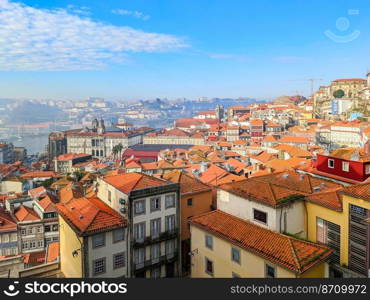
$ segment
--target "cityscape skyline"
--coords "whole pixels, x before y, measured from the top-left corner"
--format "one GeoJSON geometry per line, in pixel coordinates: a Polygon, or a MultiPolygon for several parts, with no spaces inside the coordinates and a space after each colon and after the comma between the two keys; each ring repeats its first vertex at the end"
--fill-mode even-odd
{"type": "Polygon", "coordinates": [[[329,3],[294,1],[287,1],[283,3],[235,1],[232,5],[223,1],[215,1],[211,7],[204,1],[193,2],[179,1],[152,2],[138,1],[131,3],[87,1],[54,1],[50,3],[32,0],[17,1],[1,0],[0,5],[0,17],[2,24],[0,35],[1,56],[0,61],[0,86],[3,98],[35,98],[78,99],[95,96],[111,99],[131,100],[145,98],[251,97],[261,99],[269,99],[282,95],[302,94],[308,96],[311,92],[308,78],[319,78],[324,80],[315,82],[315,88],[338,78],[362,78],[368,70],[367,55],[369,36],[369,5],[361,1],[355,1],[350,4],[339,0],[334,7],[329,3]]]}

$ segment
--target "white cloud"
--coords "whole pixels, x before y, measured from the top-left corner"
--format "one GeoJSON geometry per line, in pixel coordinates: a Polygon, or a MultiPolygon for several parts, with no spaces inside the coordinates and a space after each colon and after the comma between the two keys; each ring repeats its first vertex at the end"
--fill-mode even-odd
{"type": "Polygon", "coordinates": [[[47,10],[35,8],[6,0],[0,0],[0,70],[41,70],[45,71],[66,70],[90,70],[101,69],[112,63],[122,63],[126,61],[128,53],[141,52],[158,52],[167,51],[187,46],[182,39],[173,35],[146,32],[134,29],[130,27],[116,26],[95,21],[89,18],[70,13],[71,7],[66,9],[47,10]]]}
{"type": "Polygon", "coordinates": [[[122,9],[116,9],[112,10],[112,13],[119,15],[129,15],[134,17],[145,21],[149,19],[150,17],[150,16],[143,13],[139,11],[135,11],[122,9]]]}

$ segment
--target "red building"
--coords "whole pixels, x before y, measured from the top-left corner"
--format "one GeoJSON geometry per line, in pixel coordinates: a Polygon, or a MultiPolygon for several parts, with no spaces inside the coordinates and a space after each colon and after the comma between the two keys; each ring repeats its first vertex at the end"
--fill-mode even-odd
{"type": "Polygon", "coordinates": [[[261,137],[263,136],[264,128],[264,124],[263,120],[257,119],[253,119],[255,120],[250,121],[250,131],[251,137],[261,137]]]}
{"type": "Polygon", "coordinates": [[[316,169],[314,173],[325,176],[329,177],[346,182],[353,183],[363,182],[370,177],[370,143],[368,143],[367,147],[363,150],[359,148],[343,148],[337,149],[333,151],[328,155],[318,154],[317,156],[316,169]]]}

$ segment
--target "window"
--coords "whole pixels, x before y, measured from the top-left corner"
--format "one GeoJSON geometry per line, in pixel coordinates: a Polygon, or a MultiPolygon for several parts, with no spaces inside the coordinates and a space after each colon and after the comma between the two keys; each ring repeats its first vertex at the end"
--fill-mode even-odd
{"type": "Polygon", "coordinates": [[[94,260],[93,263],[93,274],[96,275],[102,274],[106,272],[106,258],[99,258],[101,259],[94,260]]]}
{"type": "Polygon", "coordinates": [[[193,204],[193,200],[194,199],[191,198],[187,199],[187,204],[188,206],[192,206],[193,204]]]}
{"type": "Polygon", "coordinates": [[[134,225],[134,237],[136,242],[142,242],[144,240],[145,236],[145,222],[143,222],[134,225]]]}
{"type": "Polygon", "coordinates": [[[38,241],[37,244],[38,247],[43,247],[44,245],[43,246],[43,241],[38,241]]]}
{"type": "Polygon", "coordinates": [[[160,245],[158,242],[157,244],[153,244],[151,247],[151,259],[156,261],[159,260],[160,254],[160,245]]]}
{"type": "Polygon", "coordinates": [[[267,213],[261,211],[256,209],[253,209],[253,216],[254,220],[261,222],[265,224],[267,224],[267,213]]]}
{"type": "Polygon", "coordinates": [[[105,245],[105,233],[102,233],[94,235],[92,237],[92,247],[94,248],[101,247],[105,245]]]}
{"type": "Polygon", "coordinates": [[[214,274],[214,267],[213,262],[206,257],[205,260],[205,272],[210,275],[213,276],[214,274]]]}
{"type": "Polygon", "coordinates": [[[270,265],[266,264],[265,267],[265,277],[268,278],[275,278],[275,267],[274,267],[270,265]]]}
{"type": "Polygon", "coordinates": [[[21,231],[21,235],[26,235],[26,229],[22,228],[21,231]]]}
{"type": "Polygon", "coordinates": [[[370,164],[366,165],[365,166],[365,174],[370,174],[370,164]]]}
{"type": "Polygon", "coordinates": [[[232,247],[231,250],[231,257],[232,261],[236,262],[236,263],[240,264],[240,250],[232,247]]]}
{"type": "Polygon", "coordinates": [[[124,230],[123,228],[119,228],[114,230],[113,229],[112,235],[113,233],[113,243],[114,243],[124,240],[124,230]]]}
{"type": "Polygon", "coordinates": [[[165,205],[166,209],[168,208],[175,207],[175,194],[169,194],[171,195],[166,195],[165,198],[165,205]]]}
{"type": "Polygon", "coordinates": [[[135,264],[139,264],[144,263],[145,259],[145,248],[138,248],[140,249],[135,249],[134,256],[135,264]]]}
{"type": "Polygon", "coordinates": [[[58,224],[54,224],[53,226],[52,224],[52,231],[58,231],[58,224]]]}
{"type": "Polygon", "coordinates": [[[25,242],[23,243],[22,244],[22,248],[24,249],[28,249],[28,244],[29,243],[25,242]]]}
{"type": "Polygon", "coordinates": [[[151,237],[154,238],[158,238],[160,234],[161,228],[161,219],[154,219],[156,220],[151,220],[151,237]]]}
{"type": "Polygon", "coordinates": [[[108,201],[111,202],[111,192],[112,191],[108,190],[108,201]]]}
{"type": "Polygon", "coordinates": [[[338,263],[339,263],[340,257],[340,226],[334,223],[324,220],[320,218],[317,218],[316,225],[316,232],[317,242],[330,246],[334,251],[334,252],[332,256],[332,260],[338,263]]]}
{"type": "Polygon", "coordinates": [[[123,252],[116,254],[113,255],[113,267],[114,269],[121,268],[125,266],[125,253],[123,252]]]}
{"type": "Polygon", "coordinates": [[[205,246],[210,249],[213,250],[213,237],[209,235],[205,235],[205,246]]]}
{"type": "Polygon", "coordinates": [[[145,200],[136,200],[134,203],[134,214],[136,215],[145,214],[145,200]]]}
{"type": "Polygon", "coordinates": [[[154,211],[160,210],[160,202],[161,198],[159,197],[155,197],[157,198],[152,198],[150,199],[151,205],[151,212],[154,211]]]}
{"type": "Polygon", "coordinates": [[[346,172],[349,172],[349,162],[342,162],[342,170],[346,172]]]}
{"type": "Polygon", "coordinates": [[[45,228],[45,232],[50,232],[51,230],[51,226],[50,225],[46,225],[45,228]]]}
{"type": "Polygon", "coordinates": [[[156,278],[160,278],[161,272],[161,271],[160,267],[156,268],[155,268],[151,270],[151,278],[156,279],[156,278]]]}
{"type": "Polygon", "coordinates": [[[172,233],[175,229],[175,215],[169,215],[171,216],[166,216],[165,219],[165,230],[167,231],[171,231],[172,233]]]}
{"type": "Polygon", "coordinates": [[[175,252],[175,240],[170,240],[166,241],[165,248],[167,257],[168,256],[173,256],[175,252]]]}
{"type": "Polygon", "coordinates": [[[328,167],[330,168],[334,168],[335,164],[333,159],[328,159],[328,167]]]}

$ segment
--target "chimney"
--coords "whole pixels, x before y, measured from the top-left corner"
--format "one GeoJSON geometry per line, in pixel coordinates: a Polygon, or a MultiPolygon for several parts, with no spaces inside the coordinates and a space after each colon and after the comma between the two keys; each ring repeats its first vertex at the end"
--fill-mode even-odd
{"type": "Polygon", "coordinates": [[[370,139],[365,143],[364,150],[366,154],[370,154],[370,139]]]}
{"type": "Polygon", "coordinates": [[[283,160],[285,160],[285,151],[286,150],[280,149],[278,153],[278,159],[283,160]]]}

